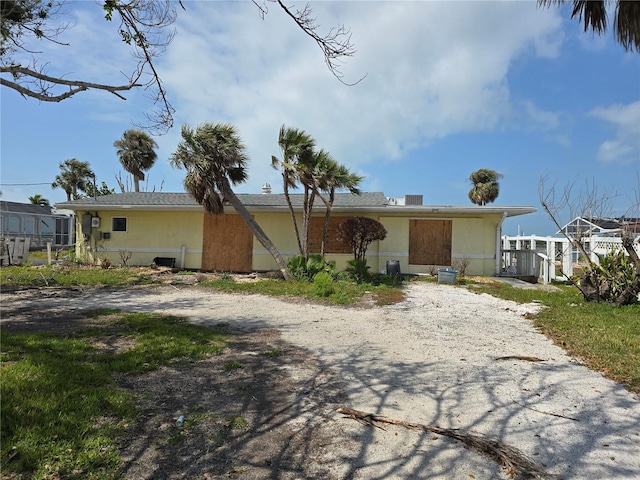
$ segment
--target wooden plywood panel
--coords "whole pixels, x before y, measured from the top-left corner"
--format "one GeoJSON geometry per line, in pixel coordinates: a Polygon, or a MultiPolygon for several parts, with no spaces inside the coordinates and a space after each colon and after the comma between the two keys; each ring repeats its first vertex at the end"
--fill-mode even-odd
{"type": "Polygon", "coordinates": [[[416,265],[437,265],[446,266],[451,265],[452,227],[452,220],[428,220],[410,219],[409,238],[409,264],[416,265]]]}
{"type": "MultiPolygon", "coordinates": [[[[349,246],[337,240],[337,229],[339,225],[350,217],[341,217],[331,216],[327,232],[326,247],[326,254],[351,254],[352,250],[349,246]]],[[[324,216],[320,217],[312,217],[311,221],[309,237],[309,251],[312,253],[320,253],[321,249],[322,236],[324,227],[325,220],[324,216]]]]}
{"type": "Polygon", "coordinates": [[[216,215],[207,213],[204,217],[202,259],[202,269],[204,270],[246,273],[252,270],[253,235],[239,215],[235,214],[228,214],[216,215]]]}

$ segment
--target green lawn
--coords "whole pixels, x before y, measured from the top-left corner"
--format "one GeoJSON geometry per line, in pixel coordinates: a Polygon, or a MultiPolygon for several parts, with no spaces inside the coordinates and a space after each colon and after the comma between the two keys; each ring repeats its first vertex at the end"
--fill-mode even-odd
{"type": "Polygon", "coordinates": [[[195,326],[175,317],[147,314],[123,314],[107,311],[87,314],[106,317],[107,331],[94,329],[69,335],[43,333],[35,334],[14,334],[3,332],[1,339],[2,382],[0,386],[1,412],[1,469],[4,475],[14,472],[28,478],[119,479],[120,462],[118,443],[129,422],[135,421],[138,413],[134,398],[116,387],[113,380],[114,374],[135,374],[147,372],[173,362],[198,359],[219,352],[225,345],[228,335],[210,328],[195,326]],[[107,341],[112,338],[127,337],[134,346],[120,352],[102,351],[96,340],[107,341]]]}

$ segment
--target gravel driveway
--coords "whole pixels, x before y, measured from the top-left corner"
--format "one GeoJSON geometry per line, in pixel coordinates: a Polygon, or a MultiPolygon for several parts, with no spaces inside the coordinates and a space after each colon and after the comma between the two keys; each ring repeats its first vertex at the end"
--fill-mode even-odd
{"type": "MultiPolygon", "coordinates": [[[[536,305],[521,305],[447,285],[414,283],[408,285],[406,301],[390,307],[343,308],[284,301],[264,296],[221,294],[194,287],[138,287],[119,290],[78,290],[71,294],[58,291],[19,292],[2,296],[3,321],[29,321],[33,311],[45,308],[50,312],[102,308],[119,308],[125,311],[151,311],[184,316],[199,324],[227,323],[245,328],[264,327],[279,329],[284,340],[311,351],[324,367],[331,369],[342,380],[348,407],[405,421],[477,432],[516,447],[552,474],[565,479],[640,479],[640,398],[583,366],[538,332],[522,314],[535,311],[536,305]]],[[[342,467],[335,469],[335,478],[371,479],[408,478],[433,479],[484,479],[507,478],[504,470],[488,458],[451,440],[425,432],[416,432],[393,426],[384,430],[365,426],[336,414],[332,420],[336,433],[351,438],[350,450],[335,453],[345,458],[342,467]]]]}

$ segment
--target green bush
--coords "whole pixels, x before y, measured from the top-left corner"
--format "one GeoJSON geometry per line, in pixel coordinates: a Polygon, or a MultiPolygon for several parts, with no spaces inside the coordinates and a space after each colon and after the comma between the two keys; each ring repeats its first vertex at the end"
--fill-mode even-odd
{"type": "Polygon", "coordinates": [[[615,299],[633,282],[636,274],[633,263],[623,250],[609,252],[605,255],[599,255],[599,264],[594,264],[594,270],[602,282],[606,282],[606,290],[608,290],[608,298],[615,299]]]}
{"type": "Polygon", "coordinates": [[[333,276],[326,272],[319,272],[313,277],[314,294],[320,297],[328,297],[335,292],[335,286],[333,276]]]}
{"type": "Polygon", "coordinates": [[[302,255],[299,254],[288,259],[288,265],[290,272],[294,279],[311,281],[318,273],[323,272],[333,275],[335,271],[335,261],[328,261],[321,255],[312,253],[306,261],[302,255]]]}
{"type": "Polygon", "coordinates": [[[357,283],[369,283],[371,280],[371,275],[369,272],[370,266],[367,265],[367,259],[352,259],[347,262],[348,265],[345,271],[346,271],[350,278],[357,283]]]}

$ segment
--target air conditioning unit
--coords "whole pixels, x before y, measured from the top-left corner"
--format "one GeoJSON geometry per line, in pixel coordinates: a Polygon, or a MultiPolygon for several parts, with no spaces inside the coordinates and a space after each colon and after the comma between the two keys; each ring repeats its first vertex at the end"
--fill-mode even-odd
{"type": "Polygon", "coordinates": [[[408,205],[417,205],[421,206],[423,203],[423,195],[405,195],[405,204],[408,205]]]}
{"type": "Polygon", "coordinates": [[[397,199],[395,198],[388,198],[388,205],[393,206],[397,205],[397,199]]]}
{"type": "Polygon", "coordinates": [[[91,220],[91,227],[94,228],[99,228],[100,226],[100,217],[92,217],[91,220]]]}

